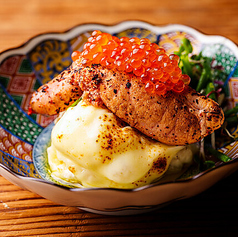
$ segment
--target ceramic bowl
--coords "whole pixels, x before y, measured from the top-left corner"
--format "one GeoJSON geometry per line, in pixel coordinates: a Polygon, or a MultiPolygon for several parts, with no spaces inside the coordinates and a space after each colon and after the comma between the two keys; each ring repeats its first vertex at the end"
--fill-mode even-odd
{"type": "MultiPolygon", "coordinates": [[[[37,139],[37,145],[40,150],[47,140],[47,134],[51,128],[51,124],[55,117],[48,117],[40,115],[27,115],[29,99],[33,91],[57,75],[71,64],[71,53],[75,50],[81,50],[93,30],[100,30],[120,37],[124,36],[141,38],[145,37],[165,48],[168,53],[176,51],[182,38],[186,37],[192,42],[195,52],[203,51],[204,55],[214,58],[215,62],[224,67],[227,93],[230,106],[234,106],[238,101],[238,72],[237,68],[238,50],[236,45],[228,39],[221,36],[205,35],[192,28],[182,25],[155,26],[145,22],[137,21],[126,21],[115,25],[85,24],[77,26],[63,33],[46,33],[32,38],[20,47],[7,50],[0,54],[0,174],[13,183],[23,188],[38,194],[43,197],[59,204],[77,207],[84,210],[96,213],[111,215],[120,215],[137,214],[154,210],[177,200],[188,198],[204,191],[221,179],[237,170],[238,166],[237,141],[220,149],[233,159],[226,163],[218,162],[214,168],[198,173],[189,177],[169,180],[130,190],[107,188],[70,188],[54,182],[43,175],[39,175],[33,163],[32,154],[33,146],[37,139]]],[[[232,134],[238,137],[238,129],[234,128],[232,134]]]]}

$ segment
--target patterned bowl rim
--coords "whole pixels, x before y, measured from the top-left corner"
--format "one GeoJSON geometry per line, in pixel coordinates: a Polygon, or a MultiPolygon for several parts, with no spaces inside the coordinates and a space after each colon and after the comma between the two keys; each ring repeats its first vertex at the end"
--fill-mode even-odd
{"type": "Polygon", "coordinates": [[[66,40],[70,37],[76,37],[77,35],[86,31],[93,31],[96,26],[98,30],[104,30],[111,34],[132,28],[143,28],[154,32],[158,34],[162,34],[171,31],[183,31],[188,32],[191,34],[196,35],[196,37],[199,41],[209,43],[215,44],[217,43],[221,43],[225,45],[231,49],[236,57],[238,58],[238,48],[236,44],[232,41],[224,36],[218,35],[209,35],[189,26],[181,24],[171,24],[161,25],[151,24],[145,21],[133,20],[126,21],[122,21],[118,23],[114,24],[87,23],[79,24],[65,31],[59,32],[47,32],[35,35],[19,46],[10,48],[1,52],[0,53],[0,63],[8,57],[14,54],[19,53],[25,53],[29,51],[39,42],[49,39],[53,39],[66,40]]]}
{"type": "MultiPolygon", "coordinates": [[[[205,34],[198,30],[189,26],[180,24],[175,24],[159,25],[151,24],[145,21],[130,20],[128,21],[123,21],[116,24],[85,23],[79,24],[65,31],[59,32],[47,32],[40,34],[34,36],[28,40],[24,43],[17,47],[10,48],[1,52],[0,53],[0,63],[7,58],[13,55],[18,54],[23,54],[30,51],[38,43],[50,39],[67,40],[72,37],[76,37],[78,35],[87,31],[92,31],[96,29],[107,32],[111,34],[125,30],[133,28],[141,28],[146,29],[153,32],[157,34],[161,34],[170,32],[175,31],[184,31],[196,36],[196,39],[200,42],[206,42],[206,44],[212,43],[213,44],[219,43],[224,45],[228,47],[234,54],[238,59],[238,48],[236,44],[229,39],[223,36],[217,35],[211,35],[205,34]]],[[[179,183],[190,182],[218,169],[222,167],[227,165],[231,165],[238,162],[238,158],[237,158],[225,163],[221,162],[217,162],[215,167],[207,170],[203,171],[196,175],[188,178],[174,181],[168,181],[162,182],[158,184],[156,183],[150,184],[137,188],[130,189],[110,188],[69,188],[50,181],[38,178],[23,176],[25,175],[18,174],[13,171],[8,167],[2,164],[0,166],[2,168],[12,175],[20,179],[33,180],[37,182],[42,182],[46,184],[55,186],[59,188],[64,189],[75,192],[79,192],[91,190],[109,190],[123,192],[136,192],[163,185],[174,183],[179,183]]]]}

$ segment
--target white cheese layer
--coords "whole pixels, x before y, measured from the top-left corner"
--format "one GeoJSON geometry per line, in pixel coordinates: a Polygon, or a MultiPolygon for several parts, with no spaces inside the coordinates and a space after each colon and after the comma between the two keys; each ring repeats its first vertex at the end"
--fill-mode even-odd
{"type": "Polygon", "coordinates": [[[167,169],[173,157],[180,151],[186,147],[182,146],[169,146],[150,139],[122,122],[112,113],[106,109],[99,108],[79,102],[77,106],[69,108],[54,126],[51,137],[51,145],[48,149],[48,161],[52,172],[52,176],[56,178],[65,180],[72,183],[80,184],[84,187],[104,187],[127,188],[133,188],[145,185],[162,176],[167,169]]]}

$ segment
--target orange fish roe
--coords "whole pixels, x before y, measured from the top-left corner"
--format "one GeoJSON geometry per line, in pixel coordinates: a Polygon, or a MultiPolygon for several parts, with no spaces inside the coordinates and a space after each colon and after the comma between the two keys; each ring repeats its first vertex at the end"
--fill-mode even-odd
{"type": "Polygon", "coordinates": [[[73,61],[77,60],[80,56],[84,58],[81,63],[86,65],[95,64],[99,64],[109,69],[115,69],[129,73],[133,73],[136,77],[140,77],[145,86],[146,91],[154,94],[162,95],[171,90],[180,94],[184,89],[190,82],[190,77],[182,74],[182,72],[178,65],[180,57],[174,54],[167,55],[164,49],[159,47],[157,44],[149,42],[151,41],[145,38],[141,39],[135,37],[131,38],[126,37],[118,38],[107,33],[102,33],[101,31],[95,30],[84,46],[82,52],[77,51],[73,52],[71,56],[73,61]]]}

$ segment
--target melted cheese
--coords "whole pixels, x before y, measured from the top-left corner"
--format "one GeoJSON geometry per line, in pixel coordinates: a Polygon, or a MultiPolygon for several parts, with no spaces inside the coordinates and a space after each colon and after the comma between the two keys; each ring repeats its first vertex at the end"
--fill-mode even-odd
{"type": "Polygon", "coordinates": [[[184,149],[184,146],[169,146],[147,138],[136,130],[126,125],[107,109],[97,108],[80,102],[77,106],[69,108],[57,122],[52,131],[51,138],[51,145],[48,149],[48,161],[54,178],[65,180],[72,183],[82,185],[82,187],[104,187],[127,188],[135,188],[150,183],[163,175],[166,171],[172,159],[180,150],[184,149]]]}

